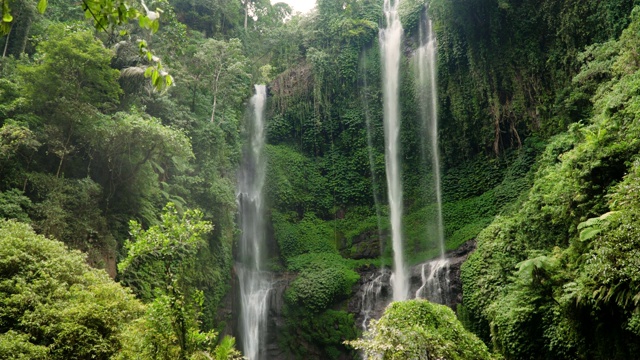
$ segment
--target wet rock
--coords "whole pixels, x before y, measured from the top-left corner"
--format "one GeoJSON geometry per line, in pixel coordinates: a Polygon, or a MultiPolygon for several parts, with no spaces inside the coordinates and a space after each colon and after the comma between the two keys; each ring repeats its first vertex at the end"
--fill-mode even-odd
{"type": "MultiPolygon", "coordinates": [[[[462,284],[460,278],[460,269],[462,264],[475,248],[475,241],[468,241],[456,250],[445,253],[446,262],[441,259],[433,259],[409,268],[410,278],[410,298],[415,298],[417,293],[419,298],[426,298],[432,301],[444,304],[455,310],[458,304],[462,302],[462,284]],[[428,295],[429,291],[423,289],[424,279],[428,278],[432,269],[436,269],[434,274],[435,282],[439,285],[440,291],[435,291],[436,295],[428,295]]],[[[348,302],[348,311],[355,314],[355,320],[357,325],[363,328],[371,318],[379,318],[388,304],[392,301],[391,273],[390,269],[379,269],[372,266],[368,266],[358,270],[362,278],[354,286],[354,293],[348,302]]]]}
{"type": "Polygon", "coordinates": [[[286,325],[286,320],[283,314],[284,302],[284,293],[291,283],[295,278],[295,274],[289,273],[280,273],[275,275],[273,288],[270,293],[269,298],[269,304],[267,322],[267,332],[266,345],[267,359],[280,360],[286,360],[291,358],[290,355],[280,348],[277,335],[282,333],[286,325]]]}

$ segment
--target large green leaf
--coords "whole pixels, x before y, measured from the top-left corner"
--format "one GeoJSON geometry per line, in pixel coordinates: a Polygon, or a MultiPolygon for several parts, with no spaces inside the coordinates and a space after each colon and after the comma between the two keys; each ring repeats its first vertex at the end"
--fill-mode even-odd
{"type": "Polygon", "coordinates": [[[40,14],[44,13],[46,9],[48,4],[48,0],[39,0],[37,6],[37,8],[40,14]]]}

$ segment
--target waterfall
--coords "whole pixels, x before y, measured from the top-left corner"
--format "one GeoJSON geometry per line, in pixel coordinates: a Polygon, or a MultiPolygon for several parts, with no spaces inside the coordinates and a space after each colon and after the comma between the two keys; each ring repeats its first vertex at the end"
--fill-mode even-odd
{"type": "MultiPolygon", "coordinates": [[[[436,235],[441,257],[444,258],[444,230],[442,210],[441,178],[440,171],[440,157],[438,143],[438,106],[436,56],[436,40],[433,32],[431,20],[425,15],[425,21],[420,23],[420,39],[421,47],[416,51],[418,76],[416,85],[419,98],[421,119],[422,117],[423,144],[428,138],[430,149],[433,184],[436,206],[436,235]]],[[[428,147],[423,145],[423,150],[428,147]]]]}
{"type": "Polygon", "coordinates": [[[380,30],[379,36],[383,74],[382,80],[383,86],[383,102],[385,145],[385,163],[391,223],[392,241],[394,256],[394,263],[392,279],[393,289],[393,301],[407,300],[408,294],[408,280],[407,271],[404,259],[402,232],[402,210],[403,206],[399,151],[400,141],[399,137],[400,127],[399,92],[399,70],[401,54],[402,27],[398,13],[398,5],[400,0],[396,0],[392,4],[391,0],[384,0],[384,13],[386,21],[386,28],[380,30]]]}
{"type": "Polygon", "coordinates": [[[242,233],[238,248],[238,253],[236,267],[239,283],[241,304],[240,325],[241,342],[245,357],[251,360],[258,360],[264,357],[258,352],[265,343],[268,296],[272,286],[271,275],[263,269],[263,260],[265,252],[265,235],[263,189],[265,178],[266,165],[263,155],[265,139],[264,112],[266,100],[266,85],[256,85],[256,94],[250,99],[251,119],[247,127],[249,136],[249,140],[243,152],[243,161],[239,176],[239,185],[238,198],[240,209],[240,225],[242,233]]]}
{"type": "Polygon", "coordinates": [[[384,268],[370,275],[364,282],[360,302],[360,315],[362,318],[361,327],[365,332],[368,328],[368,325],[370,320],[380,315],[375,312],[379,309],[379,301],[384,300],[381,296],[383,288],[387,285],[389,278],[388,270],[384,269],[384,268]]]}
{"type": "Polygon", "coordinates": [[[442,208],[441,179],[440,170],[440,157],[438,143],[438,124],[436,50],[436,40],[431,21],[425,12],[424,20],[420,24],[419,34],[421,46],[416,51],[417,78],[416,89],[422,122],[423,155],[426,161],[426,153],[430,152],[433,188],[435,194],[436,212],[436,238],[440,254],[440,258],[422,265],[421,277],[422,285],[416,292],[415,297],[427,298],[431,301],[443,304],[447,302],[446,294],[449,283],[448,274],[449,261],[445,258],[444,231],[442,208]]]}

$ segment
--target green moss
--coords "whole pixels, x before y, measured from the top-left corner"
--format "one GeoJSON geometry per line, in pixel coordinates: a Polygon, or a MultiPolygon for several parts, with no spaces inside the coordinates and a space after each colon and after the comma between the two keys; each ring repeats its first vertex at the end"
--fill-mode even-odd
{"type": "Polygon", "coordinates": [[[357,354],[344,345],[344,341],[355,339],[359,334],[354,322],[354,315],[342,310],[327,310],[320,313],[310,313],[301,308],[287,307],[285,311],[287,319],[286,331],[279,335],[282,346],[298,359],[308,359],[311,354],[323,359],[338,359],[348,353],[353,359],[357,358],[357,354]]]}
{"type": "Polygon", "coordinates": [[[334,229],[326,222],[319,219],[312,214],[308,214],[300,221],[296,221],[290,218],[294,216],[288,216],[275,212],[272,215],[274,233],[282,256],[286,264],[292,258],[307,253],[332,253],[337,254],[336,242],[334,229]]]}
{"type": "Polygon", "coordinates": [[[285,301],[292,306],[302,306],[312,313],[320,312],[339,300],[343,299],[351,294],[352,287],[359,278],[359,274],[352,270],[353,264],[337,255],[333,254],[306,254],[293,259],[290,264],[290,270],[299,271],[299,275],[291,284],[285,294],[285,301]]]}

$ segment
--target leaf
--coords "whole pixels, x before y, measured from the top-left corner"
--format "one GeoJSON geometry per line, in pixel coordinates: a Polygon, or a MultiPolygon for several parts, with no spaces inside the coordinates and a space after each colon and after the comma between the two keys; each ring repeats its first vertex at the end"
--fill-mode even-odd
{"type": "Polygon", "coordinates": [[[610,211],[598,217],[591,218],[579,224],[577,228],[579,230],[581,230],[579,235],[580,241],[587,241],[593,238],[601,232],[603,228],[607,227],[610,224],[607,218],[617,212],[613,211],[610,211]]]}
{"type": "Polygon", "coordinates": [[[148,28],[149,23],[149,19],[145,16],[140,16],[139,19],[139,26],[143,28],[148,28]]]}
{"type": "Polygon", "coordinates": [[[47,8],[48,2],[47,0],[39,0],[38,3],[37,8],[39,12],[39,13],[43,14],[47,8]]]}
{"type": "Polygon", "coordinates": [[[6,11],[3,15],[2,21],[8,23],[12,22],[13,20],[13,18],[11,14],[7,12],[6,11]]]}
{"type": "Polygon", "coordinates": [[[585,229],[580,232],[580,241],[584,242],[589,240],[593,238],[597,235],[602,231],[602,229],[595,227],[590,227],[585,229]]]}
{"type": "Polygon", "coordinates": [[[157,80],[159,76],[159,74],[157,70],[155,69],[153,69],[151,76],[152,82],[154,85],[154,87],[157,83],[157,80]]]}

